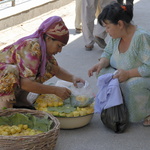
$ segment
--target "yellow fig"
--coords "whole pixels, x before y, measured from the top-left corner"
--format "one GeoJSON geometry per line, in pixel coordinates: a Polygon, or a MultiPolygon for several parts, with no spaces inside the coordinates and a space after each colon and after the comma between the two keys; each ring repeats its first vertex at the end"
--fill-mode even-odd
{"type": "Polygon", "coordinates": [[[80,111],[82,109],[79,107],[77,107],[77,111],[80,111]]]}
{"type": "Polygon", "coordinates": [[[73,111],[73,115],[74,117],[78,117],[80,115],[79,112],[80,111],[73,111]]]}
{"type": "Polygon", "coordinates": [[[48,104],[46,104],[50,107],[53,107],[54,106],[53,102],[48,102],[48,104]]]}
{"type": "Polygon", "coordinates": [[[53,102],[54,107],[58,107],[59,106],[57,101],[53,102]]]}
{"type": "Polygon", "coordinates": [[[43,102],[41,103],[40,103],[37,105],[44,108],[47,107],[47,103],[43,102]]]}
{"type": "Polygon", "coordinates": [[[91,114],[95,111],[93,109],[87,109],[87,114],[91,114]]]}
{"type": "Polygon", "coordinates": [[[61,102],[60,100],[58,103],[58,106],[62,106],[63,104],[62,100],[61,102]]]}
{"type": "Polygon", "coordinates": [[[84,110],[80,110],[79,112],[80,116],[88,115],[86,114],[88,113],[84,110]]]}
{"type": "Polygon", "coordinates": [[[67,115],[64,113],[59,113],[60,118],[61,117],[65,117],[67,115]]]}
{"type": "Polygon", "coordinates": [[[55,111],[54,112],[53,110],[52,115],[57,116],[59,116],[59,112],[55,111]]]}

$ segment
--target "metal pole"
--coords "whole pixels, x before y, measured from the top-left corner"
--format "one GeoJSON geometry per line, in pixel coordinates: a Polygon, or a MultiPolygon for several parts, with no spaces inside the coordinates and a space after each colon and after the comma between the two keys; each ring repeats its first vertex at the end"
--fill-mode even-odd
{"type": "Polygon", "coordinates": [[[12,6],[15,6],[15,0],[12,1],[12,6]]]}

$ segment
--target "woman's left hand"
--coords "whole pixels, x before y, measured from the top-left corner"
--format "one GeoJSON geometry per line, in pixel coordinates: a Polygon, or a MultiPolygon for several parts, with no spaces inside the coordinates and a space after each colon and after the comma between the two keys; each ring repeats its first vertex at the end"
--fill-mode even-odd
{"type": "Polygon", "coordinates": [[[77,87],[77,83],[81,83],[85,84],[85,80],[82,79],[78,77],[74,76],[73,79],[73,83],[75,87],[77,87]]]}
{"type": "Polygon", "coordinates": [[[119,69],[118,70],[114,76],[112,77],[114,78],[118,78],[119,82],[123,82],[128,80],[129,78],[129,72],[127,70],[119,69]]]}

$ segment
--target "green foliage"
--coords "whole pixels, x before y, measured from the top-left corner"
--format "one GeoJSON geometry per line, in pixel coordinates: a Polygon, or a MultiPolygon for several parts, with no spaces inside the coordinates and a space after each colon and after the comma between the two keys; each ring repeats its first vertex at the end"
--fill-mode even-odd
{"type": "Polygon", "coordinates": [[[35,116],[28,113],[26,114],[19,113],[15,113],[15,114],[8,116],[1,116],[0,119],[0,125],[8,125],[12,126],[13,125],[17,125],[21,124],[28,125],[28,127],[33,129],[38,130],[45,132],[49,131],[52,127],[52,125],[53,121],[48,118],[48,115],[46,115],[43,117],[42,118],[38,117],[35,116]]]}
{"type": "Polygon", "coordinates": [[[32,126],[30,128],[37,130],[39,130],[45,132],[51,129],[51,124],[52,126],[53,121],[48,119],[48,116],[46,115],[42,118],[37,117],[30,114],[27,114],[27,116],[28,116],[30,121],[32,122],[32,126]]]}
{"type": "Polygon", "coordinates": [[[8,116],[8,118],[10,122],[10,123],[8,124],[13,125],[26,124],[30,126],[30,122],[31,122],[28,117],[24,114],[18,113],[16,113],[10,116],[8,116]]]}
{"type": "Polygon", "coordinates": [[[8,118],[3,116],[1,117],[0,118],[0,125],[8,125],[10,122],[8,118]]]}
{"type": "Polygon", "coordinates": [[[73,107],[69,104],[64,105],[59,107],[49,107],[47,108],[49,112],[50,111],[56,111],[60,113],[68,113],[72,112],[76,110],[77,109],[73,107]]]}
{"type": "Polygon", "coordinates": [[[36,117],[34,121],[34,125],[33,129],[38,130],[45,132],[49,130],[52,124],[52,121],[50,121],[44,118],[40,118],[36,117]]]}

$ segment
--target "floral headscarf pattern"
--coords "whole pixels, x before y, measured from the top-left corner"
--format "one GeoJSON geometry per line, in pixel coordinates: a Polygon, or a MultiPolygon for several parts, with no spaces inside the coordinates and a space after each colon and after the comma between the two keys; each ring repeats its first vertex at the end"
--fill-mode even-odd
{"type": "Polygon", "coordinates": [[[12,45],[19,44],[28,39],[37,38],[39,38],[39,42],[41,47],[42,55],[40,69],[39,67],[40,76],[43,76],[45,72],[46,58],[46,46],[43,36],[45,33],[52,37],[53,38],[65,44],[67,44],[67,43],[69,39],[69,31],[65,24],[64,23],[61,17],[57,16],[52,16],[54,17],[50,17],[43,22],[40,26],[37,31],[36,31],[32,34],[28,36],[22,38],[18,40],[18,41],[7,47],[5,48],[8,49],[10,47],[12,47],[12,45]]]}

